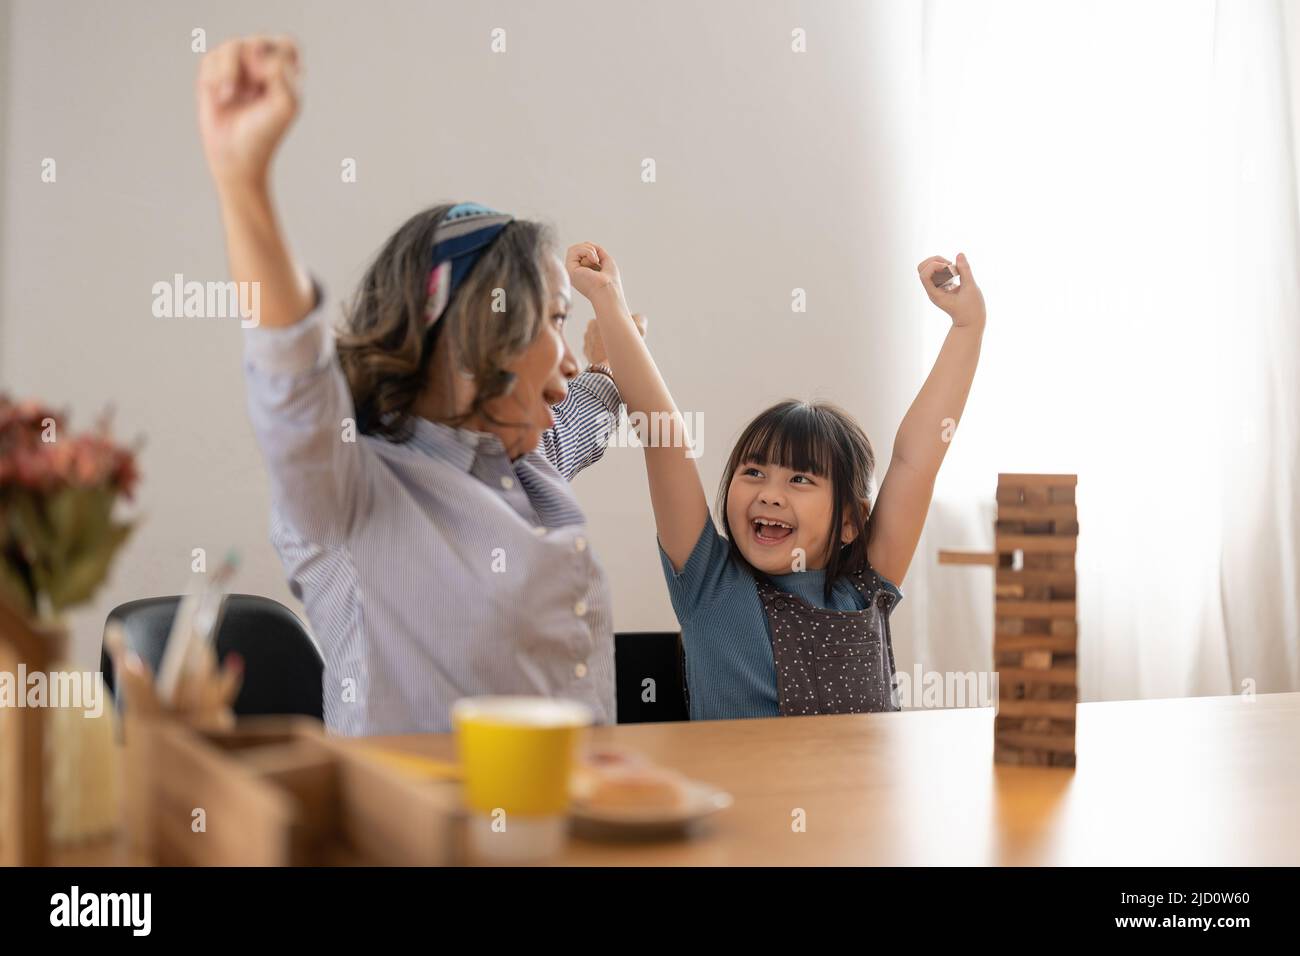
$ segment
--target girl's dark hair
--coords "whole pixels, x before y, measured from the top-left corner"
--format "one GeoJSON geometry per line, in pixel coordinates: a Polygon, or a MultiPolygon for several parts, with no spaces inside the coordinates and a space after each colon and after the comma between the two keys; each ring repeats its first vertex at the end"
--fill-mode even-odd
{"type": "Polygon", "coordinates": [[[763,411],[745,428],[732,451],[722,477],[716,504],[733,557],[755,574],[762,574],[747,563],[735,542],[727,517],[728,492],[733,475],[742,464],[774,465],[830,479],[833,505],[826,559],[825,598],[828,604],[836,579],[866,568],[869,519],[863,512],[871,497],[875,458],[871,443],[856,422],[845,411],[829,403],[786,400],[763,411]],[[845,514],[856,532],[852,542],[840,546],[840,530],[845,514]]]}
{"type": "MultiPolygon", "coordinates": [[[[351,390],[359,431],[400,442],[409,437],[413,405],[428,384],[432,341],[426,334],[425,309],[435,230],[453,204],[442,204],[413,215],[390,237],[362,278],[358,291],[344,311],[344,324],[337,337],[337,354],[351,390]]],[[[471,408],[447,424],[460,425],[478,412],[488,418],[484,405],[509,391],[515,379],[504,367],[525,350],[540,331],[546,306],[545,259],[558,251],[550,230],[538,222],[514,220],[499,233],[454,294],[439,322],[438,339],[449,344],[453,366],[473,377],[477,392],[471,408]],[[492,312],[495,289],[504,289],[506,312],[492,312]]]]}

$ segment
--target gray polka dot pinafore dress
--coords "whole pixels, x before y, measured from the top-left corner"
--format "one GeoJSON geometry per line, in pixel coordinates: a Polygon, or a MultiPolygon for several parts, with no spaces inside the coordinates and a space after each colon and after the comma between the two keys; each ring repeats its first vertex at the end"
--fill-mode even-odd
{"type": "Polygon", "coordinates": [[[883,587],[877,574],[868,567],[849,576],[851,583],[868,601],[863,610],[843,611],[817,608],[772,584],[759,574],[755,579],[767,620],[776,669],[779,706],[782,716],[900,711],[888,617],[897,596],[883,587]]]}

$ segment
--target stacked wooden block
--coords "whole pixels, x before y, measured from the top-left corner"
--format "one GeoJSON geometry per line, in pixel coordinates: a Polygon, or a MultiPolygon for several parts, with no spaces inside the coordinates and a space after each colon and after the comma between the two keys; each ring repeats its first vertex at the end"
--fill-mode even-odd
{"type": "Polygon", "coordinates": [[[994,759],[999,763],[1042,766],[1074,766],[1077,692],[1077,629],[1075,556],[1079,529],[1075,498],[1077,476],[1071,475],[999,473],[994,552],[940,551],[940,564],[991,565],[995,568],[995,618],[992,664],[998,673],[999,695],[995,725],[994,759]]]}
{"type": "Polygon", "coordinates": [[[994,665],[999,675],[999,702],[995,725],[995,762],[1026,765],[1075,766],[1075,719],[1077,699],[1077,626],[1075,557],[1079,530],[1075,499],[1077,475],[999,474],[997,494],[994,665]]]}

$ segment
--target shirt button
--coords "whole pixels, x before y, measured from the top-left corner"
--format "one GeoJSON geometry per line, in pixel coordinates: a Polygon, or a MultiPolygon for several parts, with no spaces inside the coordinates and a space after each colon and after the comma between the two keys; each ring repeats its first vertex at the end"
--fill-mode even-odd
{"type": "Polygon", "coordinates": [[[577,616],[581,617],[585,615],[588,609],[585,601],[579,599],[574,606],[574,612],[577,616]]]}
{"type": "Polygon", "coordinates": [[[583,678],[587,675],[588,671],[587,664],[580,662],[576,664],[574,671],[576,677],[583,678]]]}
{"type": "Polygon", "coordinates": [[[583,537],[580,536],[575,539],[575,548],[577,552],[584,552],[587,546],[587,540],[583,537]]]}
{"type": "Polygon", "coordinates": [[[533,532],[536,536],[541,537],[546,534],[546,528],[541,526],[533,528],[533,532]]]}
{"type": "Polygon", "coordinates": [[[501,487],[506,490],[511,490],[514,486],[514,479],[509,476],[502,476],[500,480],[501,487]]]}

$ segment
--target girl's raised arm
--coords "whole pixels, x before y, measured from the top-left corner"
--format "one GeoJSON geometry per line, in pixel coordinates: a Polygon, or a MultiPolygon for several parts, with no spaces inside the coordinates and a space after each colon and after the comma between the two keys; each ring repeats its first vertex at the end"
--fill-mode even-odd
{"type": "Polygon", "coordinates": [[[682,571],[709,518],[707,499],[687,437],[685,423],[627,307],[616,262],[606,250],[590,242],[569,247],[565,263],[574,287],[592,303],[611,367],[630,416],[656,425],[643,438],[649,487],[660,545],[677,572],[682,571]]]}
{"type": "Polygon", "coordinates": [[[953,323],[934,366],[900,426],[895,439],[892,458],[871,516],[867,558],[872,567],[892,583],[900,586],[912,559],[927,515],[937,474],[965,405],[978,361],[986,315],[985,302],[964,255],[959,253],[955,266],[961,282],[956,290],[946,291],[934,286],[931,275],[949,263],[941,257],[929,257],[918,266],[921,282],[932,302],[951,317],[953,323]]]}

